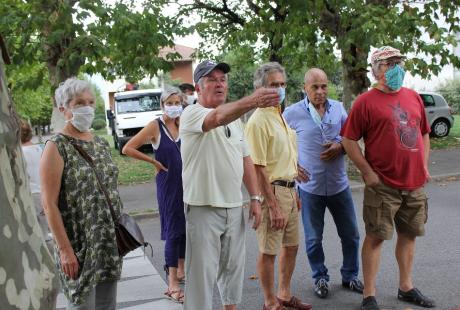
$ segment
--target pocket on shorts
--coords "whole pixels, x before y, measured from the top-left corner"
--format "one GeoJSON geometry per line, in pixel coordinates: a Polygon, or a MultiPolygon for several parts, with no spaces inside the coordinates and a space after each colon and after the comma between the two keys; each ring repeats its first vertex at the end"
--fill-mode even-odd
{"type": "Polygon", "coordinates": [[[427,223],[428,217],[428,198],[423,188],[422,188],[415,190],[410,193],[410,199],[406,204],[408,209],[410,209],[414,210],[413,213],[416,213],[417,221],[420,223],[427,223]]]}
{"type": "Polygon", "coordinates": [[[363,210],[363,219],[366,226],[366,230],[369,230],[373,232],[377,232],[381,228],[382,224],[382,218],[383,200],[380,196],[376,191],[374,186],[372,187],[366,187],[364,191],[363,210]]]}

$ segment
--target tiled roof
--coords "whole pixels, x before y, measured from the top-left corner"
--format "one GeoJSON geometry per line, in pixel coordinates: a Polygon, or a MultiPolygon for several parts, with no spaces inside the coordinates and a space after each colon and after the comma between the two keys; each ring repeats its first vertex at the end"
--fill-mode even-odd
{"type": "Polygon", "coordinates": [[[168,53],[172,53],[176,52],[182,57],[179,59],[175,61],[191,61],[193,60],[196,49],[182,45],[176,44],[173,48],[169,47],[166,47],[160,50],[160,56],[165,57],[168,53]]]}

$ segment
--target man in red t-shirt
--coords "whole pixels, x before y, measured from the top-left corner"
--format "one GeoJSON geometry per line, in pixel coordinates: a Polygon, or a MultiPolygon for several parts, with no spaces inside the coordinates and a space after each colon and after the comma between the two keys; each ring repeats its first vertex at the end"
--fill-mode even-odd
{"type": "Polygon", "coordinates": [[[377,86],[357,98],[342,130],[343,144],[348,155],[361,172],[365,183],[363,209],[363,218],[365,223],[366,233],[362,251],[364,286],[362,310],[379,310],[375,297],[375,286],[383,241],[391,239],[395,227],[397,232],[396,256],[400,274],[398,298],[425,307],[434,307],[434,301],[425,296],[413,286],[411,275],[416,237],[424,235],[424,225],[427,219],[427,202],[423,186],[429,180],[428,161],[430,144],[429,137],[430,130],[426,117],[422,100],[415,91],[402,87],[404,76],[404,57],[399,50],[385,46],[376,50],[371,56],[372,72],[377,81],[377,86]],[[363,138],[365,145],[365,154],[363,155],[357,141],[363,138]]]}

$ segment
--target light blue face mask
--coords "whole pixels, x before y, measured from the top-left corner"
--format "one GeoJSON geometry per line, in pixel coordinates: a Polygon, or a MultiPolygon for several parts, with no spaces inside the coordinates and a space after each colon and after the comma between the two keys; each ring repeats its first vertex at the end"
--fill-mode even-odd
{"type": "Polygon", "coordinates": [[[284,101],[285,97],[285,88],[283,87],[279,87],[278,89],[278,93],[280,97],[280,103],[282,103],[284,101]]]}
{"type": "Polygon", "coordinates": [[[390,69],[385,72],[386,86],[388,86],[391,90],[396,91],[400,89],[402,87],[405,74],[404,68],[403,70],[400,65],[395,65],[394,67],[390,69]]]}

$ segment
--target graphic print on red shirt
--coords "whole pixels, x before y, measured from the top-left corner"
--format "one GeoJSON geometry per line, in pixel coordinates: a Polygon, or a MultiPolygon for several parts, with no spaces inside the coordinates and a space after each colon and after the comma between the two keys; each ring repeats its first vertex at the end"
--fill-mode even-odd
{"type": "Polygon", "coordinates": [[[396,104],[389,104],[393,111],[393,120],[396,134],[399,138],[401,147],[409,149],[415,152],[419,150],[417,147],[417,137],[419,132],[420,124],[420,117],[415,117],[411,115],[411,113],[401,107],[401,105],[398,101],[396,104]]]}

